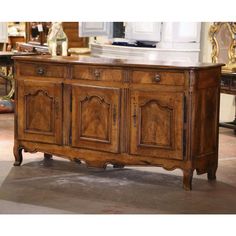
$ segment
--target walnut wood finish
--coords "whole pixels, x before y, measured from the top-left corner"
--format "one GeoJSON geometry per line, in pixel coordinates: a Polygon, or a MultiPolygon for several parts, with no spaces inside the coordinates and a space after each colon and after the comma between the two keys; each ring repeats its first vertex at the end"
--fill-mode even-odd
{"type": "Polygon", "coordinates": [[[164,63],[149,61],[147,62],[87,57],[61,57],[38,56],[34,57],[15,57],[16,101],[15,126],[15,143],[14,147],[15,165],[20,165],[22,161],[22,149],[31,152],[45,152],[45,159],[55,155],[79,162],[83,160],[89,166],[105,168],[108,163],[113,164],[115,168],[121,168],[126,165],[159,166],[169,170],[179,168],[183,170],[183,187],[187,190],[191,189],[194,169],[199,174],[207,173],[209,181],[215,179],[218,161],[218,139],[219,99],[221,64],[201,64],[191,65],[164,63]]]}
{"type": "Polygon", "coordinates": [[[63,29],[68,38],[68,48],[79,48],[88,47],[89,38],[87,37],[79,37],[79,22],[63,22],[62,25],[63,25],[63,29]]]}
{"type": "MultiPolygon", "coordinates": [[[[47,37],[49,29],[51,26],[51,22],[26,22],[26,42],[24,43],[16,43],[16,47],[18,51],[29,52],[36,52],[39,54],[49,54],[47,43],[47,37]],[[42,32],[35,32],[34,29],[37,29],[37,24],[42,24],[43,30],[42,32]],[[33,35],[32,36],[32,31],[34,31],[33,35]]],[[[84,48],[88,47],[89,38],[87,37],[79,37],[79,22],[62,22],[64,32],[65,32],[68,38],[68,48],[84,48]]]]}
{"type": "Polygon", "coordinates": [[[74,85],[72,88],[72,95],[73,99],[72,106],[72,146],[81,148],[85,148],[105,151],[118,153],[119,147],[119,133],[120,101],[120,89],[112,88],[108,88],[87,86],[74,85]]]}
{"type": "Polygon", "coordinates": [[[62,84],[45,81],[22,80],[18,82],[19,89],[18,92],[18,96],[22,98],[18,103],[18,109],[24,111],[18,119],[18,135],[19,139],[28,140],[28,141],[33,140],[40,142],[60,144],[62,143],[62,84]]]}
{"type": "Polygon", "coordinates": [[[91,67],[85,66],[74,66],[72,70],[72,75],[73,79],[86,80],[98,80],[116,82],[122,82],[123,76],[123,72],[121,68],[111,68],[103,67],[89,66],[91,67]]]}
{"type": "Polygon", "coordinates": [[[40,76],[47,77],[53,77],[62,78],[66,76],[66,70],[67,68],[60,65],[50,65],[43,63],[38,64],[32,63],[24,63],[20,66],[19,75],[22,76],[37,76],[42,77],[40,76]]]}
{"type": "Polygon", "coordinates": [[[130,143],[131,147],[130,150],[131,154],[144,155],[153,156],[153,157],[157,156],[162,158],[166,158],[183,160],[183,146],[182,135],[184,123],[183,119],[184,93],[182,92],[178,92],[156,91],[140,89],[139,90],[133,89],[131,92],[131,117],[130,124],[131,138],[130,143]]]}

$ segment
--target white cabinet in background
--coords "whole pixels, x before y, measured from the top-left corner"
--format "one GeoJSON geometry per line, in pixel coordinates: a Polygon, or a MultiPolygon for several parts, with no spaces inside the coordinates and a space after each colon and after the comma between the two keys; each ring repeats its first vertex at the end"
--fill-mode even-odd
{"type": "Polygon", "coordinates": [[[156,42],[160,41],[161,37],[161,22],[127,22],[125,28],[125,38],[130,39],[144,41],[152,41],[156,42]]]}
{"type": "Polygon", "coordinates": [[[175,32],[174,37],[176,37],[176,42],[194,42],[199,43],[200,41],[200,37],[201,23],[199,22],[179,22],[177,23],[173,23],[175,29],[174,34],[175,32]]]}
{"type": "MultiPolygon", "coordinates": [[[[97,42],[91,43],[91,54],[95,56],[117,58],[137,59],[158,60],[193,63],[199,62],[200,42],[201,22],[125,22],[125,39],[131,40],[146,41],[147,45],[149,40],[150,44],[156,43],[156,48],[140,47],[131,47],[111,45],[97,42]]],[[[100,35],[95,32],[94,26],[86,22],[89,30],[93,31],[93,36],[100,35]]],[[[104,26],[102,22],[96,22],[102,30],[104,26]]],[[[109,30],[113,30],[111,26],[109,30]]]]}
{"type": "Polygon", "coordinates": [[[158,49],[159,48],[165,48],[172,49],[170,48],[176,49],[180,48],[184,49],[200,49],[200,40],[201,26],[201,22],[163,22],[162,29],[161,40],[159,44],[157,44],[158,49]]]}
{"type": "Polygon", "coordinates": [[[112,37],[113,29],[113,23],[111,22],[80,22],[79,25],[79,36],[82,37],[88,37],[101,36],[105,36],[112,37]]]}

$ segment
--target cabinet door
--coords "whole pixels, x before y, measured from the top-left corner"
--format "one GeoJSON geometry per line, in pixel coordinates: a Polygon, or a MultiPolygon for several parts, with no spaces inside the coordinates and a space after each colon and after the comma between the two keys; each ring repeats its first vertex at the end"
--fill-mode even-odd
{"type": "Polygon", "coordinates": [[[103,36],[105,36],[112,37],[113,25],[111,22],[80,22],[79,25],[79,36],[82,37],[103,36]]]}
{"type": "Polygon", "coordinates": [[[47,82],[26,80],[18,81],[18,138],[23,140],[34,141],[57,144],[61,144],[62,136],[62,87],[60,83],[47,82]]]}
{"type": "Polygon", "coordinates": [[[161,41],[165,43],[167,42],[174,43],[178,43],[176,42],[183,43],[198,43],[200,42],[201,22],[165,22],[163,23],[161,41]]]}
{"type": "Polygon", "coordinates": [[[128,22],[126,23],[125,32],[125,38],[139,40],[149,41],[153,41],[157,42],[160,41],[161,29],[161,22],[128,22]]]}
{"type": "Polygon", "coordinates": [[[183,125],[184,119],[183,115],[184,95],[180,92],[156,92],[150,91],[132,90],[131,95],[131,140],[130,153],[133,154],[162,158],[179,159],[183,159],[183,125]]]}
{"type": "Polygon", "coordinates": [[[100,150],[104,151],[117,153],[119,150],[119,131],[120,109],[120,89],[112,88],[108,88],[92,86],[84,86],[73,86],[72,91],[72,146],[96,150],[100,150]]]}

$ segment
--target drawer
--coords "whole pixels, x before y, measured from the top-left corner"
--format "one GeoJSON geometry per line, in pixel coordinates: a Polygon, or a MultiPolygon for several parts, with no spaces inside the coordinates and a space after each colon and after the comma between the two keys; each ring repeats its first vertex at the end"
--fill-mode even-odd
{"type": "Polygon", "coordinates": [[[184,84],[184,73],[182,72],[175,72],[170,71],[166,72],[166,71],[144,70],[133,70],[131,75],[133,84],[134,83],[149,84],[174,85],[175,86],[183,86],[184,84]]]}
{"type": "Polygon", "coordinates": [[[87,66],[75,65],[72,70],[72,77],[73,79],[88,80],[98,80],[116,82],[122,82],[123,80],[123,73],[122,69],[116,68],[111,68],[92,66],[87,66]]]}
{"type": "Polygon", "coordinates": [[[57,65],[42,63],[20,63],[17,68],[18,71],[17,72],[19,76],[31,76],[50,77],[61,78],[65,78],[67,73],[66,72],[66,67],[62,65],[57,65]]]}

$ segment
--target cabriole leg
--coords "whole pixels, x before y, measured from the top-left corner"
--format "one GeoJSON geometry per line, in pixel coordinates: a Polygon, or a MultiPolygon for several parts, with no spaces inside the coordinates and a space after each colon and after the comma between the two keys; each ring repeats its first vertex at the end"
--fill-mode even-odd
{"type": "Polygon", "coordinates": [[[121,169],[124,168],[124,165],[120,164],[115,164],[114,163],[113,168],[117,169],[121,169]]]}
{"type": "Polygon", "coordinates": [[[23,148],[18,146],[19,145],[14,145],[13,151],[15,159],[14,166],[20,166],[22,162],[23,158],[22,153],[23,148]]]}
{"type": "Polygon", "coordinates": [[[216,174],[217,166],[213,166],[215,167],[211,167],[208,171],[207,174],[208,180],[216,180],[216,174]]]}
{"type": "Polygon", "coordinates": [[[52,155],[47,153],[44,153],[44,159],[46,160],[48,160],[52,159],[52,155]]]}
{"type": "Polygon", "coordinates": [[[74,159],[74,162],[78,164],[81,164],[81,161],[78,159],[74,159]]]}
{"type": "Polygon", "coordinates": [[[183,173],[183,188],[186,190],[192,190],[192,182],[193,174],[193,170],[184,170],[183,173]]]}

